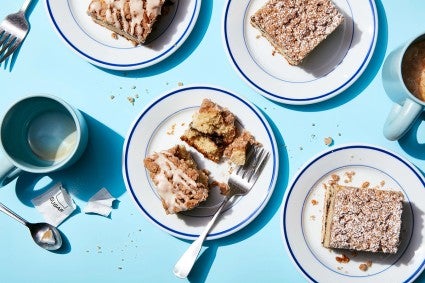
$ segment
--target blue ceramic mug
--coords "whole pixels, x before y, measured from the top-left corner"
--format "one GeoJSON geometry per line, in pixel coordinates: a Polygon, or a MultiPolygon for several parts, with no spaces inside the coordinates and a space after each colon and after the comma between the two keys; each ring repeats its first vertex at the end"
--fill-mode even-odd
{"type": "Polygon", "coordinates": [[[382,72],[382,80],[385,91],[394,103],[394,104],[390,112],[384,125],[384,136],[390,140],[398,140],[408,131],[418,117],[422,112],[425,106],[425,102],[416,97],[406,86],[403,79],[402,67],[404,55],[406,54],[406,50],[413,44],[425,40],[425,35],[421,35],[413,38],[390,53],[387,57],[383,65],[382,72]]]}
{"type": "Polygon", "coordinates": [[[88,138],[88,130],[86,122],[82,114],[76,109],[61,99],[51,95],[41,94],[27,97],[20,100],[10,106],[0,121],[0,186],[3,186],[15,178],[23,171],[34,173],[47,173],[66,168],[78,160],[85,149],[88,138]]]}

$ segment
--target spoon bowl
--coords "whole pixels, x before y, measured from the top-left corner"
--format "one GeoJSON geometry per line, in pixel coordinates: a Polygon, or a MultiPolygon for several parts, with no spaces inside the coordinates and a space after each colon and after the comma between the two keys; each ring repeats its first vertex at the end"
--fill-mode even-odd
{"type": "Polygon", "coordinates": [[[0,211],[1,211],[19,222],[24,225],[27,226],[35,243],[39,246],[45,249],[50,251],[59,249],[62,245],[62,237],[58,229],[54,226],[50,224],[46,223],[31,223],[27,221],[23,218],[11,210],[1,203],[0,204],[0,211]]]}
{"type": "Polygon", "coordinates": [[[27,226],[29,229],[32,237],[35,243],[41,247],[47,250],[55,250],[59,249],[62,245],[62,238],[60,233],[58,229],[52,225],[45,223],[28,223],[27,226]]]}

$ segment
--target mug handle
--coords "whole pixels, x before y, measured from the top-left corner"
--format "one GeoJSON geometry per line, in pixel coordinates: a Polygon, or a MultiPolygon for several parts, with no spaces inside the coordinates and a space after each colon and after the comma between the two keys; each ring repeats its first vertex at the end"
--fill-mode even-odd
{"type": "Polygon", "coordinates": [[[22,171],[22,170],[16,167],[1,153],[0,154],[0,187],[4,186],[17,177],[22,171]]]}
{"type": "Polygon", "coordinates": [[[410,99],[406,99],[403,105],[395,104],[392,108],[390,112],[384,125],[384,135],[387,139],[392,141],[397,140],[403,136],[410,128],[415,120],[421,113],[423,109],[423,106],[416,102],[410,99]]]}

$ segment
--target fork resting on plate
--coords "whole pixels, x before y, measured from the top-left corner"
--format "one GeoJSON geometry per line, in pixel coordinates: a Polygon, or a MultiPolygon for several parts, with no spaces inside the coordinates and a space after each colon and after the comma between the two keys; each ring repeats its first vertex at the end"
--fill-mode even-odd
{"type": "Polygon", "coordinates": [[[186,278],[193,266],[202,247],[202,245],[206,237],[218,218],[228,201],[235,196],[242,195],[246,195],[254,185],[266,163],[270,153],[263,148],[258,146],[251,146],[247,153],[247,158],[245,164],[234,169],[229,178],[228,183],[229,189],[223,201],[213,217],[207,225],[203,232],[190,246],[177,262],[174,267],[173,271],[176,276],[180,278],[186,278]]]}

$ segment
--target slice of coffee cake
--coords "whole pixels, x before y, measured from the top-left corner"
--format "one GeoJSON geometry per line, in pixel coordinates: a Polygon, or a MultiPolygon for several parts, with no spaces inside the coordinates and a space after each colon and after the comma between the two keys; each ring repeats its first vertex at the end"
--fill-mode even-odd
{"type": "Polygon", "coordinates": [[[189,127],[180,138],[188,144],[193,147],[207,158],[215,162],[219,162],[225,149],[235,138],[237,131],[235,124],[235,117],[231,112],[208,99],[204,99],[198,111],[193,116],[189,127]]]}
{"type": "Polygon", "coordinates": [[[277,51],[283,55],[291,65],[297,65],[301,63],[305,57],[323,41],[344,21],[344,17],[330,0],[270,0],[251,17],[251,24],[260,31],[263,36],[275,47],[277,51]]]}
{"type": "Polygon", "coordinates": [[[165,0],[92,0],[88,7],[87,13],[92,17],[93,21],[128,39],[136,44],[140,44],[144,43],[151,32],[154,24],[161,14],[161,10],[165,0]]]}
{"type": "Polygon", "coordinates": [[[323,246],[328,248],[347,249],[361,251],[391,253],[392,254],[397,252],[400,240],[401,220],[404,196],[401,192],[368,188],[359,188],[343,186],[336,184],[327,186],[324,209],[322,229],[322,242],[323,246]]]}
{"type": "Polygon", "coordinates": [[[203,170],[199,170],[196,163],[190,154],[183,145],[177,145],[169,149],[154,153],[144,159],[144,165],[147,169],[161,199],[164,208],[167,214],[172,214],[192,209],[198,206],[199,204],[207,199],[209,191],[208,185],[209,179],[208,174],[203,170]]]}

